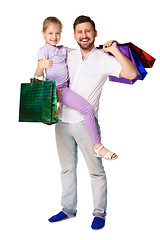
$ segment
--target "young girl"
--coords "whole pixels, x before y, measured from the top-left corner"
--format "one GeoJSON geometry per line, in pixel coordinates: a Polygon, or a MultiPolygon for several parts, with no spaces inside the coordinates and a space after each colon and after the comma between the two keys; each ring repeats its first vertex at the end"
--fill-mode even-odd
{"type": "Polygon", "coordinates": [[[46,74],[46,81],[52,80],[56,80],[56,88],[62,89],[62,93],[60,103],[61,103],[81,112],[84,117],[84,123],[92,142],[93,141],[95,154],[97,157],[101,157],[108,160],[113,160],[117,158],[117,155],[113,153],[104,147],[101,142],[101,139],[98,133],[94,115],[94,111],[91,105],[84,98],[68,88],[68,84],[69,76],[68,70],[66,62],[68,52],[74,50],[63,46],[56,46],[59,42],[61,37],[62,25],[59,19],[52,17],[47,17],[43,23],[43,28],[42,33],[44,37],[46,42],[44,46],[39,49],[38,54],[38,63],[36,71],[37,78],[38,77],[42,76],[45,68],[46,74]]]}

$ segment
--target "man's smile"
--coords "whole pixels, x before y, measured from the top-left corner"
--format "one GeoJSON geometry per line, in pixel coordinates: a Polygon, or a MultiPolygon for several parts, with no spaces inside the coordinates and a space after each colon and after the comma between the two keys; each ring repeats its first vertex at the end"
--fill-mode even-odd
{"type": "Polygon", "coordinates": [[[85,43],[89,42],[90,39],[88,38],[84,38],[86,39],[81,39],[80,42],[85,43]]]}

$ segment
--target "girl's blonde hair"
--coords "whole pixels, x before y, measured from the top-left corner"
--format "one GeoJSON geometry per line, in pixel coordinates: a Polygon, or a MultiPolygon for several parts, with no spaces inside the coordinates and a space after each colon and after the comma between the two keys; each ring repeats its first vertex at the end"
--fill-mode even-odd
{"type": "Polygon", "coordinates": [[[43,29],[42,29],[44,33],[48,27],[50,23],[55,23],[60,25],[62,30],[63,26],[61,22],[58,18],[54,17],[48,17],[44,20],[43,25],[43,29]]]}

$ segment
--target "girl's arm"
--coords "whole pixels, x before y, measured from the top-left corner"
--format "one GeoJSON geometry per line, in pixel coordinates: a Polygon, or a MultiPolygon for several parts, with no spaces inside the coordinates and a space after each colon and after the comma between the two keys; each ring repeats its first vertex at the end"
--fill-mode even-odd
{"type": "Polygon", "coordinates": [[[44,60],[39,60],[37,65],[36,74],[37,77],[41,77],[43,74],[43,72],[44,68],[42,67],[43,63],[42,61],[44,60]]]}
{"type": "Polygon", "coordinates": [[[41,77],[43,74],[44,69],[47,68],[52,68],[53,62],[53,60],[49,59],[48,60],[46,59],[47,55],[48,54],[45,54],[43,59],[40,59],[38,62],[36,71],[36,75],[37,77],[41,77]]]}
{"type": "Polygon", "coordinates": [[[69,52],[76,50],[76,49],[69,48],[69,52]]]}

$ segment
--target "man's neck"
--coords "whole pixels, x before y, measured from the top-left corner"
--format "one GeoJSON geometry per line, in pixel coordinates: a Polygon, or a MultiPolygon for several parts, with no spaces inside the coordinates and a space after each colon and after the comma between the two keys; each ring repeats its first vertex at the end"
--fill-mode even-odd
{"type": "Polygon", "coordinates": [[[89,49],[85,50],[81,48],[80,49],[82,56],[83,61],[84,60],[88,54],[94,47],[94,45],[89,49]]]}

